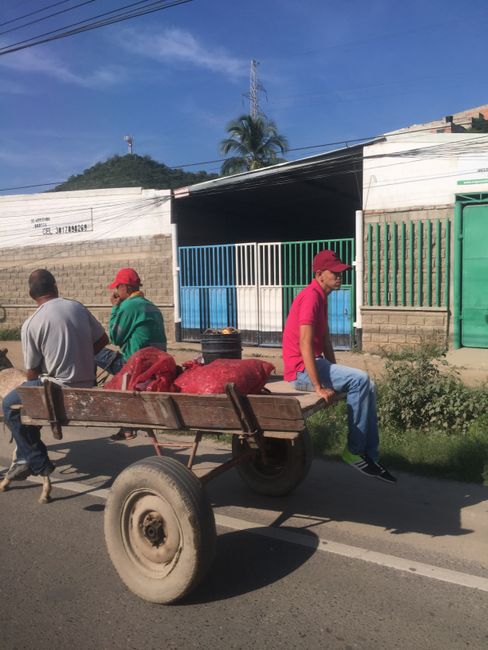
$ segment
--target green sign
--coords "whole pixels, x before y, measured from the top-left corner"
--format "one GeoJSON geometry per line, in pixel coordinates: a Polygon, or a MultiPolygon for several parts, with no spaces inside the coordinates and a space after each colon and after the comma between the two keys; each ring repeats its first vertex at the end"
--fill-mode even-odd
{"type": "Polygon", "coordinates": [[[476,184],[488,183],[488,178],[483,178],[481,179],[471,179],[459,180],[457,181],[457,185],[461,185],[476,184]]]}

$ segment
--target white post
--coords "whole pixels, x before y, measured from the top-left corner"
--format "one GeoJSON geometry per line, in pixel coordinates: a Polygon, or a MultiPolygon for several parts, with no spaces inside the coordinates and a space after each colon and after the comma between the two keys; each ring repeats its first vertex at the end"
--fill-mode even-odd
{"type": "Polygon", "coordinates": [[[353,326],[358,330],[362,330],[362,315],[361,311],[363,304],[364,278],[364,257],[363,252],[364,248],[363,243],[363,210],[356,210],[355,215],[355,241],[356,257],[354,265],[355,266],[356,288],[356,320],[353,326]]]}
{"type": "Polygon", "coordinates": [[[179,273],[180,269],[178,265],[178,238],[177,223],[171,223],[171,233],[172,255],[172,269],[173,285],[174,307],[175,338],[177,342],[181,337],[181,316],[180,311],[179,288],[179,273]]]}

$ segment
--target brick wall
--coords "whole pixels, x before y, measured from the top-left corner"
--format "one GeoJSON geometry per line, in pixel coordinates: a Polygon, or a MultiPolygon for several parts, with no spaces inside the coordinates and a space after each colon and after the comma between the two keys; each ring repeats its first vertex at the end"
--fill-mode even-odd
{"type": "Polygon", "coordinates": [[[111,308],[107,286],[113,279],[118,269],[122,267],[134,267],[140,275],[146,296],[160,308],[164,318],[168,340],[174,340],[174,300],[173,293],[171,237],[166,235],[123,238],[92,242],[80,242],[61,245],[54,244],[13,249],[2,249],[0,268],[3,282],[0,288],[0,329],[19,327],[36,307],[28,295],[27,280],[31,271],[38,268],[48,268],[56,278],[60,293],[64,297],[76,299],[85,304],[106,327],[111,308]]]}
{"type": "Polygon", "coordinates": [[[444,308],[424,308],[362,307],[362,349],[366,352],[378,352],[381,348],[391,350],[397,349],[417,343],[424,338],[435,337],[447,337],[449,322],[448,311],[444,308]]]}

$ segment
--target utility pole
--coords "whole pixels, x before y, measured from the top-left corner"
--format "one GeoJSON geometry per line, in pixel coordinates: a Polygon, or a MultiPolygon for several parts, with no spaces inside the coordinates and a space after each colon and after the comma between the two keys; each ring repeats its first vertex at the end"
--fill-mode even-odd
{"type": "Polygon", "coordinates": [[[132,154],[133,152],[133,137],[130,135],[125,135],[123,139],[128,145],[128,154],[132,154]]]}

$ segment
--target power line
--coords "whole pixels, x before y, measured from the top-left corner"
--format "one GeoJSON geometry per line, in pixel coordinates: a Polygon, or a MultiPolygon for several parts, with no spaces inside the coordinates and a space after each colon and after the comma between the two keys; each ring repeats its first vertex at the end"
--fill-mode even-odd
{"type": "MultiPolygon", "coordinates": [[[[9,33],[10,33],[43,21],[53,17],[73,10],[86,5],[98,1],[96,0],[85,0],[85,1],[73,6],[53,13],[43,17],[37,19],[0,32],[0,36],[9,33]]],[[[37,11],[33,13],[38,13],[37,11]]]]}
{"type": "Polygon", "coordinates": [[[0,23],[0,27],[4,26],[31,16],[42,12],[54,7],[59,6],[73,0],[61,0],[61,1],[45,6],[46,7],[31,12],[10,20],[0,23]]]}
{"type": "Polygon", "coordinates": [[[103,13],[85,20],[70,24],[49,32],[5,46],[0,49],[0,56],[8,54],[49,42],[72,36],[95,29],[159,11],[175,6],[191,2],[194,0],[159,0],[139,9],[133,9],[122,13],[121,10],[147,3],[149,0],[142,0],[108,12],[103,13]],[[112,15],[112,17],[96,21],[97,18],[101,18],[112,15]]]}
{"type": "MultiPolygon", "coordinates": [[[[479,137],[474,138],[470,141],[447,142],[427,147],[388,153],[387,157],[426,157],[424,154],[431,152],[429,157],[432,157],[433,152],[441,150],[441,154],[446,154],[459,153],[459,149],[465,148],[467,144],[485,144],[488,134],[479,134],[479,137]]],[[[383,133],[375,136],[370,136],[353,139],[336,141],[314,145],[291,148],[286,151],[300,151],[331,146],[348,144],[372,141],[386,136],[383,133]]],[[[59,185],[67,181],[55,181],[28,185],[0,188],[0,192],[4,192],[46,186],[59,185]]],[[[167,166],[171,169],[177,169],[195,166],[213,164],[222,162],[226,159],[224,158],[177,165],[167,166]]],[[[388,134],[388,137],[402,136],[413,133],[426,132],[431,132],[432,128],[428,128],[412,130],[405,132],[388,134]]],[[[385,157],[385,154],[376,154],[378,155],[366,157],[369,159],[385,157]]],[[[328,159],[335,162],[339,157],[328,159]]],[[[358,155],[351,153],[351,158],[358,155]]]]}

